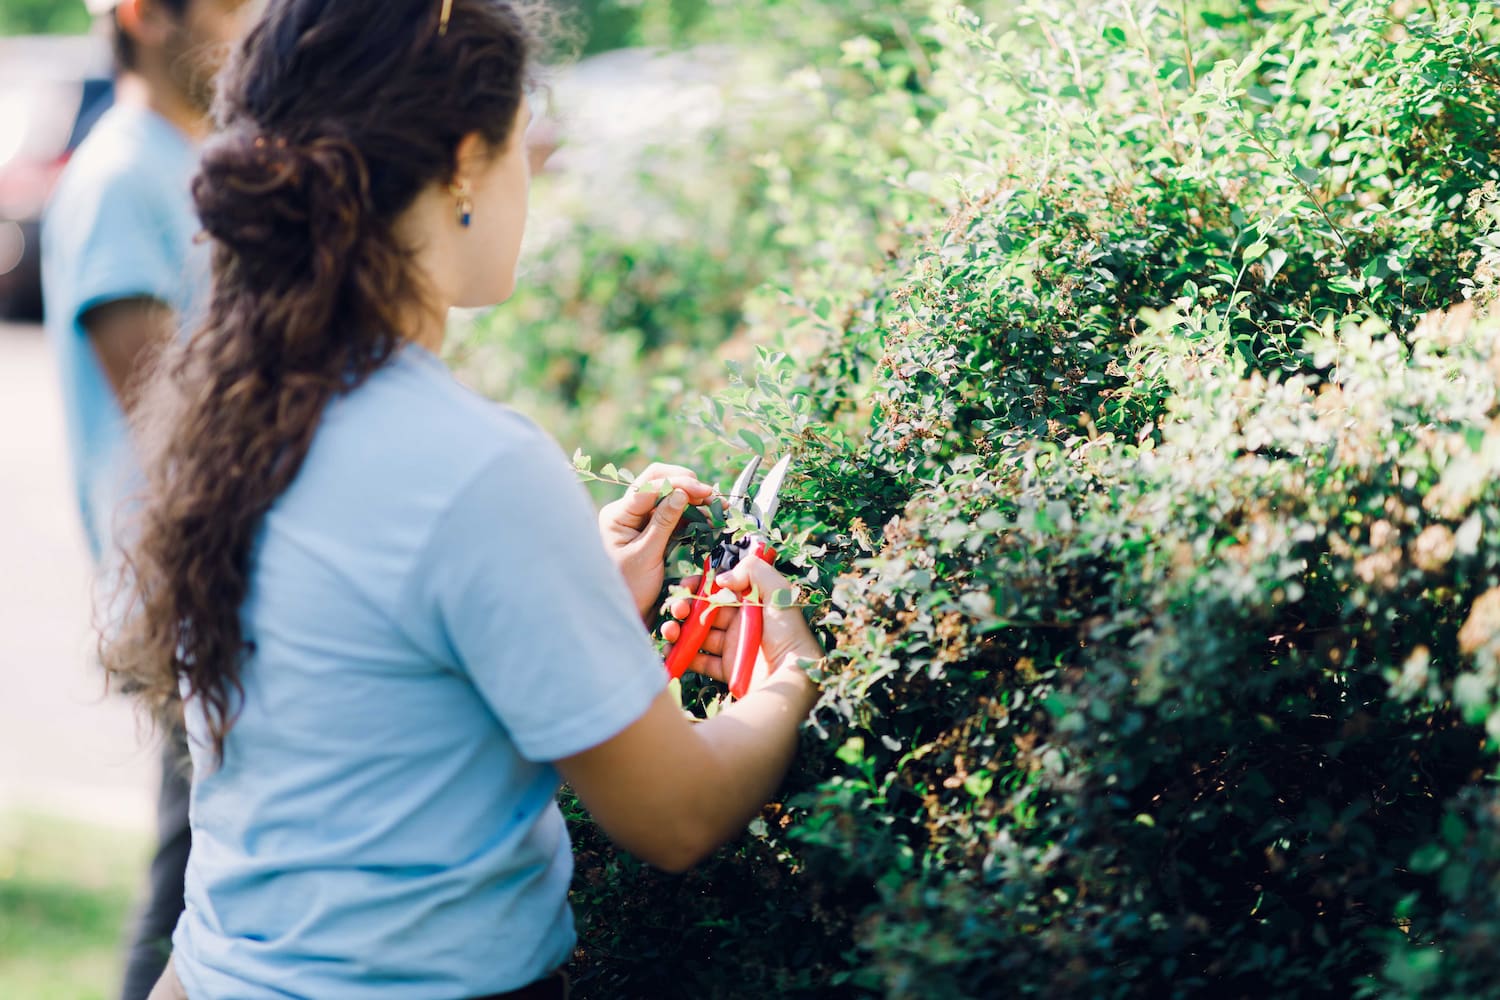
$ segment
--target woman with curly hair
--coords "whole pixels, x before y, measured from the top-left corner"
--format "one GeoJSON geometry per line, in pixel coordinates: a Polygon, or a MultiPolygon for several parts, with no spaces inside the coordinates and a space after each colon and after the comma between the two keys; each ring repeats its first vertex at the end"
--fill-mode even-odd
{"type": "MultiPolygon", "coordinates": [[[[530,422],[463,389],[438,357],[448,308],[497,304],[512,293],[528,194],[525,87],[534,38],[523,5],[495,0],[274,0],[229,64],[193,196],[213,253],[214,284],[206,321],[164,357],[142,400],[137,431],[147,481],[128,558],[127,609],[104,643],[106,669],[162,715],[185,717],[194,765],[186,906],[157,996],[283,998],[564,996],[574,933],[567,897],[573,859],[555,792],[565,779],[609,836],[650,864],[685,869],[741,828],[780,781],[816,692],[801,666],[822,653],[798,611],[767,606],[758,682],[749,695],[706,723],[692,725],[666,692],[666,673],[642,623],[661,587],[665,546],[684,508],[712,492],[685,468],[660,465],[597,518],[558,447],[530,422]],[[675,487],[660,504],[652,480],[675,487]]],[[[754,559],[723,580],[738,593],[790,588],[771,567],[754,559]]],[[[722,678],[734,637],[717,628],[694,668],[722,678]]]]}

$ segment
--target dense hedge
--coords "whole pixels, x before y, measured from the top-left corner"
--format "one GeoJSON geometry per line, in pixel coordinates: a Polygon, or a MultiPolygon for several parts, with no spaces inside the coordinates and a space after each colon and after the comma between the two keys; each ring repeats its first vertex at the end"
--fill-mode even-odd
{"type": "MultiPolygon", "coordinates": [[[[582,815],[575,815],[582,996],[1192,997],[1500,996],[1500,802],[1492,791],[1500,718],[1500,320],[1491,316],[1500,261],[1500,23],[1488,2],[1156,3],[1033,0],[1001,7],[988,22],[959,7],[892,4],[867,35],[798,39],[796,87],[827,111],[804,149],[762,150],[747,196],[808,242],[784,249],[768,286],[724,311],[744,362],[682,422],[676,409],[697,389],[690,363],[665,376],[659,355],[623,372],[657,377],[636,421],[569,442],[603,455],[697,446],[705,472],[730,474],[745,449],[796,455],[783,551],[811,590],[809,613],[836,645],[823,699],[782,797],[740,839],[688,876],[664,877],[615,852],[582,815]]],[[[491,352],[549,329],[539,315],[530,329],[500,318],[476,342],[491,352]]],[[[694,711],[713,712],[718,692],[690,681],[682,694],[694,711]]],[[[766,16],[781,24],[800,6],[773,2],[766,16]]]]}

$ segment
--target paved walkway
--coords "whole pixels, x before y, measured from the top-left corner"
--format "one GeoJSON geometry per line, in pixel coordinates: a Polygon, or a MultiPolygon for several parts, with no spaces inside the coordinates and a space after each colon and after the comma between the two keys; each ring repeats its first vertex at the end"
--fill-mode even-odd
{"type": "Polygon", "coordinates": [[[133,709],[116,697],[104,699],[100,674],[93,664],[89,598],[89,564],[72,497],[56,374],[40,328],[0,324],[0,811],[16,807],[48,811],[127,828],[149,828],[153,815],[155,767],[152,751],[142,748],[133,709]]]}

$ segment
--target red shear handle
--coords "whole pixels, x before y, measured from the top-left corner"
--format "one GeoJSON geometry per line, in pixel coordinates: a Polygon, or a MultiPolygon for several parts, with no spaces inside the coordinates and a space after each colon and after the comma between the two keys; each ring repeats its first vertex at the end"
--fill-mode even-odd
{"type": "MultiPolygon", "coordinates": [[[[711,630],[721,605],[710,601],[710,595],[723,590],[712,573],[710,559],[705,559],[703,578],[687,618],[682,623],[680,636],[664,662],[671,678],[679,678],[686,671],[700,651],[711,630]]],[[[729,691],[737,700],[747,693],[762,639],[763,613],[759,594],[753,590],[749,602],[741,606],[741,618],[736,657],[729,691]]],[[[752,550],[752,556],[773,564],[777,553],[763,541],[757,541],[752,550]]]]}
{"type": "MultiPolygon", "coordinates": [[[[756,662],[761,646],[764,610],[761,601],[766,597],[753,587],[746,603],[741,606],[740,628],[733,670],[729,683],[730,695],[736,699],[743,698],[748,692],[756,662]]],[[[762,540],[757,540],[751,555],[768,563],[774,563],[777,553],[762,540]]]]}
{"type": "Polygon", "coordinates": [[[712,628],[719,606],[708,599],[711,594],[724,588],[719,587],[711,571],[710,558],[705,558],[703,578],[688,616],[682,623],[679,638],[666,658],[665,664],[670,676],[675,679],[680,678],[700,651],[712,628]]]}

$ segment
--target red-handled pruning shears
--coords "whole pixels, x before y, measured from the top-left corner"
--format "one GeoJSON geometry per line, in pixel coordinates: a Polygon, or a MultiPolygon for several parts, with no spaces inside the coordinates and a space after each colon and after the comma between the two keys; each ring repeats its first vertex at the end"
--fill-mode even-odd
{"type": "MultiPolygon", "coordinates": [[[[712,595],[724,589],[717,583],[717,575],[728,571],[750,556],[772,563],[777,555],[766,539],[791,458],[785,456],[771,468],[752,501],[747,494],[762,460],[755,456],[741,474],[728,497],[729,505],[735,507],[754,523],[755,530],[736,542],[728,531],[705,560],[703,578],[677,641],[666,660],[666,667],[673,678],[680,677],[702,649],[721,605],[711,600],[712,595]]],[[[741,606],[740,630],[729,688],[732,696],[739,699],[747,693],[762,638],[763,610],[759,595],[752,591],[749,601],[741,606]]]]}

